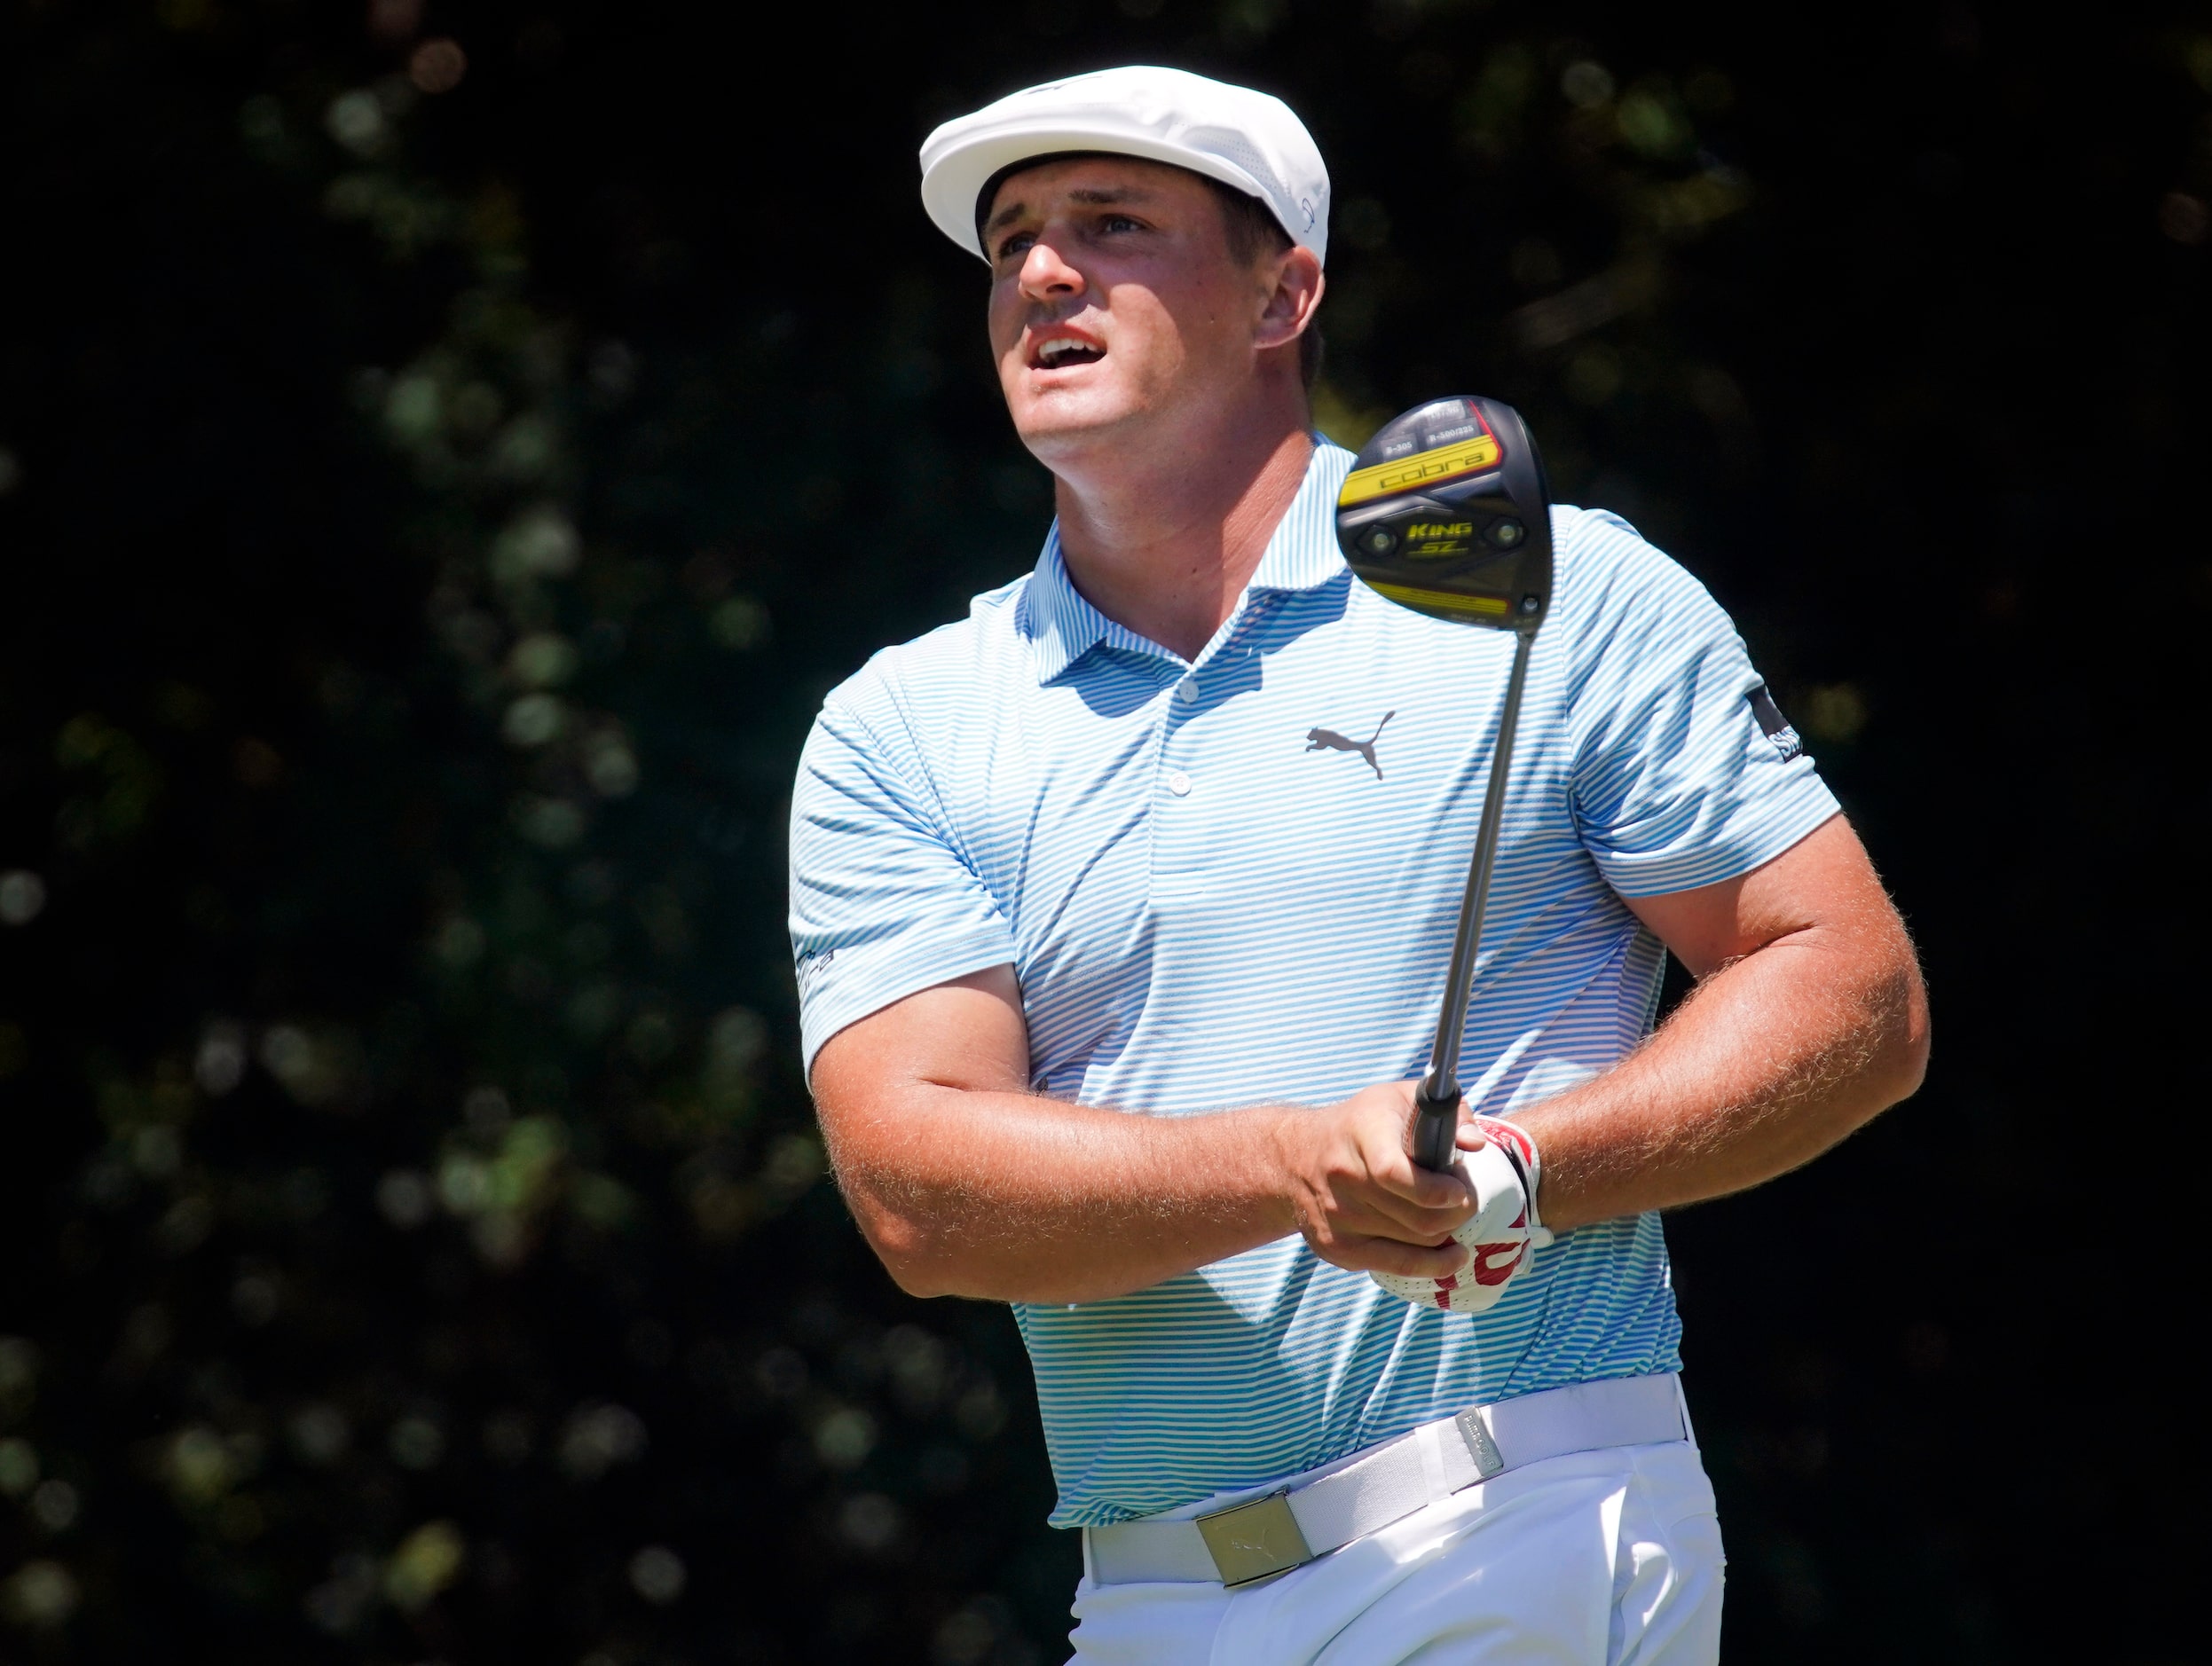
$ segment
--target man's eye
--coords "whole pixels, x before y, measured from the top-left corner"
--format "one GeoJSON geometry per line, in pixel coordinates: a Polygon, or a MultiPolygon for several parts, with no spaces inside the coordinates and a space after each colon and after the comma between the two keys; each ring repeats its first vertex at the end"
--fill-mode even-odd
{"type": "Polygon", "coordinates": [[[1002,241],[996,251],[997,257],[1002,260],[1011,258],[1026,251],[1035,241],[1034,234],[1024,232],[1012,234],[1002,241]]]}
{"type": "Polygon", "coordinates": [[[1108,215],[1101,222],[1101,228],[1106,232],[1139,229],[1139,223],[1130,216],[1120,215],[1108,215]]]}

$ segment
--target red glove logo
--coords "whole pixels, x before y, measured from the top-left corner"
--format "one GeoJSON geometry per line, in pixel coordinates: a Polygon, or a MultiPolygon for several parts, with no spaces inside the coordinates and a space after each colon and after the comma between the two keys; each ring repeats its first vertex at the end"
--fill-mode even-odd
{"type": "Polygon", "coordinates": [[[1513,1277],[1528,1248],[1528,1240],[1524,1238],[1478,1245],[1472,1249],[1468,1271],[1476,1284],[1489,1286],[1503,1285],[1513,1277]]]}

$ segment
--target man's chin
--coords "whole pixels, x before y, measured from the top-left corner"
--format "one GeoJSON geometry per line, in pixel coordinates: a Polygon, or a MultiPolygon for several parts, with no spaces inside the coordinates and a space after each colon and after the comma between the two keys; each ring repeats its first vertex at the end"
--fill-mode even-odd
{"type": "Polygon", "coordinates": [[[1122,442],[1143,426],[1144,412],[1123,401],[1108,398],[1047,396],[1027,403],[1015,417],[1017,431],[1025,446],[1049,466],[1058,460],[1073,460],[1099,446],[1122,442]]]}

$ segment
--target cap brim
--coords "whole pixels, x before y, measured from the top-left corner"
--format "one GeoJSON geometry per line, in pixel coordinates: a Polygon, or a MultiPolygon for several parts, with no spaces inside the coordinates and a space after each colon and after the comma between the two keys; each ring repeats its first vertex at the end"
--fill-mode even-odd
{"type": "MultiPolygon", "coordinates": [[[[949,238],[980,258],[989,259],[978,236],[978,195],[993,176],[1026,161],[1067,152],[1100,152],[1166,163],[1216,179],[1267,203],[1266,192],[1249,175],[1220,158],[1177,145],[1062,122],[1012,130],[1000,130],[954,143],[934,156],[924,149],[922,197],[931,219],[949,238]]],[[[1286,227],[1286,234],[1300,244],[1307,241],[1286,227]]]]}

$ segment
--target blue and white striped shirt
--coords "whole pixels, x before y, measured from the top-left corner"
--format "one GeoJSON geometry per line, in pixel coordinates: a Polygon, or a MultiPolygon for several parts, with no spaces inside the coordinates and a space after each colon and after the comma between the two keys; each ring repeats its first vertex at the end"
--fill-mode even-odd
{"type": "MultiPolygon", "coordinates": [[[[1334,542],[1332,508],[1351,455],[1325,443],[1232,616],[1192,663],[1102,617],[1071,584],[1054,535],[1033,573],[974,600],[968,618],[882,653],[829,695],[801,759],[791,813],[791,915],[808,1065],[830,1035],[901,997],[962,974],[1011,963],[1022,989],[1035,1086],[1042,1092],[1163,1117],[1267,1102],[1322,1104],[1424,1068],[1512,649],[1509,635],[1425,618],[1356,583],[1334,542]]],[[[1620,1060],[1650,1027],[1665,952],[1621,902],[1738,876],[1783,852],[1833,814],[1837,804],[1791,735],[1769,739],[1749,701],[1760,681],[1728,618],[1697,583],[1610,513],[1557,507],[1555,602],[1534,649],[1463,1056],[1470,1100],[1495,1114],[1557,1094],[1620,1060]]],[[[1408,1306],[1288,1238],[1123,1297],[1075,1306],[1018,1305],[1060,1494],[1056,1525],[1103,1524],[1313,1467],[1467,1405],[1576,1382],[1676,1369],[1679,1332],[1659,1218],[1650,1214],[1565,1233],[1489,1313],[1457,1316],[1408,1306]]]]}

